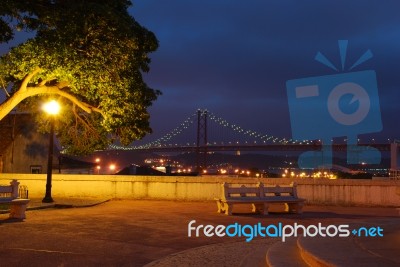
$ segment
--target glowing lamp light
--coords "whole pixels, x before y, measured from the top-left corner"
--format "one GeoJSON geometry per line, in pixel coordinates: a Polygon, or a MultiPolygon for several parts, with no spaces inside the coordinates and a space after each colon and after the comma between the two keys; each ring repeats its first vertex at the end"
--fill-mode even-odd
{"type": "Polygon", "coordinates": [[[51,115],[55,115],[59,113],[60,109],[60,106],[58,102],[54,100],[51,100],[43,105],[43,110],[47,113],[51,115]]]}

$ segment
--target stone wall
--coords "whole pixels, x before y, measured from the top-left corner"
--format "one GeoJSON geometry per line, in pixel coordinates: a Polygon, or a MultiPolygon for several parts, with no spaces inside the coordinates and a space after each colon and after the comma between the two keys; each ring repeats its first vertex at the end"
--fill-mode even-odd
{"type": "MultiPolygon", "coordinates": [[[[102,198],[122,198],[126,199],[133,198],[206,201],[220,196],[221,189],[220,184],[223,182],[249,184],[261,181],[265,184],[289,184],[294,181],[298,183],[298,195],[306,199],[309,204],[332,205],[388,206],[400,206],[400,181],[388,180],[344,180],[310,179],[268,178],[238,178],[209,176],[205,177],[145,176],[88,175],[53,174],[52,193],[53,198],[62,197],[77,198],[81,197],[102,198]]],[[[1,173],[0,178],[0,184],[7,184],[13,179],[19,180],[21,185],[28,185],[30,198],[41,198],[45,195],[46,174],[9,174],[1,173]]]]}

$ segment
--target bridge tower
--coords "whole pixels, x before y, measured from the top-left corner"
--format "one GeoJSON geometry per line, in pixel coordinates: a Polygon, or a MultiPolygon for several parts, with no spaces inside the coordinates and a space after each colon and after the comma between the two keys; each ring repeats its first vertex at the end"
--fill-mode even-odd
{"type": "Polygon", "coordinates": [[[203,169],[207,169],[207,146],[208,142],[207,135],[207,119],[208,117],[207,110],[200,110],[200,108],[197,112],[197,146],[196,150],[197,164],[197,171],[199,172],[203,169]]]}

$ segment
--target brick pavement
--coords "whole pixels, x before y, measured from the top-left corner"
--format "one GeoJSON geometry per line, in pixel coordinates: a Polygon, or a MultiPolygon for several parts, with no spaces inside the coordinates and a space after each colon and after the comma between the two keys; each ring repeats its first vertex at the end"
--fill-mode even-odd
{"type": "MultiPolygon", "coordinates": [[[[196,220],[196,224],[228,225],[235,222],[254,225],[260,222],[264,225],[281,223],[286,224],[300,223],[307,225],[320,222],[324,224],[355,224],[366,223],[370,224],[391,225],[390,231],[400,230],[400,219],[395,208],[306,206],[303,214],[270,213],[269,217],[247,213],[247,207],[239,206],[234,216],[227,216],[216,213],[216,206],[214,202],[195,202],[140,200],[114,200],[98,205],[84,205],[90,202],[74,200],[64,206],[90,206],[81,208],[56,209],[52,208],[27,211],[27,219],[21,222],[7,219],[8,214],[0,214],[0,266],[142,266],[150,263],[154,266],[168,266],[172,264],[178,266],[248,266],[253,265],[252,259],[256,250],[259,255],[264,255],[269,247],[280,240],[276,238],[258,239],[248,243],[243,238],[187,237],[188,221],[196,220]]],[[[381,239],[367,240],[368,249],[372,251],[385,246],[400,246],[398,238],[391,236],[391,240],[381,239]]],[[[384,256],[400,260],[397,254],[385,249],[384,256]]],[[[67,200],[57,200],[57,204],[61,204],[67,200]]]]}

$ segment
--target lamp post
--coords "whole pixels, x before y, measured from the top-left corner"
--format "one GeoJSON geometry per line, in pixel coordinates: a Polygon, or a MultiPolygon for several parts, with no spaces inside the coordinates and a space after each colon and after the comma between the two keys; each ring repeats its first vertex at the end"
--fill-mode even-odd
{"type": "Polygon", "coordinates": [[[48,159],[47,172],[46,191],[45,196],[42,201],[44,203],[50,203],[54,202],[51,195],[52,181],[52,167],[53,153],[54,137],[55,115],[59,113],[60,108],[59,104],[54,100],[53,100],[43,105],[43,110],[50,115],[50,125],[49,142],[48,159]]]}

